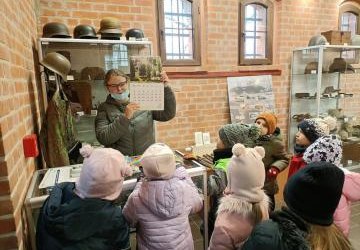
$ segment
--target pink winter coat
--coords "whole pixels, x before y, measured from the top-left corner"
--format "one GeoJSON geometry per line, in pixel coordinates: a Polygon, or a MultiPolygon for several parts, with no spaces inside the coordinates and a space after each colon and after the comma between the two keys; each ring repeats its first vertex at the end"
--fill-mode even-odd
{"type": "Polygon", "coordinates": [[[351,208],[351,202],[360,201],[360,174],[348,171],[349,170],[344,170],[345,174],[345,179],[343,188],[342,195],[337,208],[334,214],[334,223],[340,228],[343,233],[347,236],[349,235],[350,226],[351,208]]]}
{"type": "Polygon", "coordinates": [[[182,250],[190,250],[194,248],[192,235],[188,217],[189,213],[195,213],[202,210],[203,202],[194,184],[188,175],[184,167],[178,167],[172,179],[166,180],[155,180],[149,181],[145,180],[137,184],[134,191],[131,193],[123,210],[123,214],[130,225],[137,228],[137,245],[139,250],[150,249],[164,249],[169,250],[173,249],[182,250]]]}
{"type": "MultiPolygon", "coordinates": [[[[225,250],[240,249],[251,233],[252,230],[255,225],[251,221],[249,218],[252,210],[252,206],[249,202],[245,201],[240,198],[236,198],[231,196],[225,196],[221,201],[218,211],[218,215],[216,219],[213,233],[210,240],[209,246],[208,250],[225,250]]],[[[263,220],[269,219],[268,210],[269,202],[269,198],[264,194],[264,200],[260,204],[263,214],[263,220]]]]}

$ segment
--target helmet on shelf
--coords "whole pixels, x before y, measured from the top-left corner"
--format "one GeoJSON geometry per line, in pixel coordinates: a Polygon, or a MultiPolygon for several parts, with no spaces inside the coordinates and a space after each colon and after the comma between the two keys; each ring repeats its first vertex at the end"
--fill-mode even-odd
{"type": "Polygon", "coordinates": [[[141,29],[133,28],[127,31],[125,35],[127,40],[129,40],[129,38],[133,38],[132,37],[136,39],[137,40],[142,40],[140,39],[144,38],[144,33],[141,29]]]}
{"type": "Polygon", "coordinates": [[[73,36],[74,38],[83,39],[97,39],[96,33],[94,27],[93,27],[89,25],[77,25],[74,29],[73,36]]]}
{"type": "Polygon", "coordinates": [[[46,55],[40,63],[45,67],[50,70],[61,76],[64,81],[67,81],[67,76],[71,68],[71,65],[68,59],[62,55],[56,52],[51,52],[47,54],[46,55]]]}
{"type": "Polygon", "coordinates": [[[98,33],[105,34],[122,34],[121,32],[121,28],[119,19],[112,17],[104,17],[100,22],[100,28],[98,32],[98,33]]]}
{"type": "Polygon", "coordinates": [[[349,64],[348,64],[344,58],[334,58],[333,62],[329,67],[329,71],[330,73],[335,72],[345,73],[347,70],[355,72],[354,68],[349,64]]]}
{"type": "Polygon", "coordinates": [[[70,36],[67,26],[65,24],[57,22],[52,22],[45,24],[43,27],[43,32],[42,37],[47,38],[71,38],[71,34],[70,36]]]}
{"type": "MultiPolygon", "coordinates": [[[[305,69],[304,74],[311,74],[315,72],[316,73],[318,73],[318,62],[314,61],[315,62],[310,62],[307,64],[306,65],[305,69]]],[[[324,68],[322,68],[322,72],[324,73],[325,72],[324,68]]]]}
{"type": "Polygon", "coordinates": [[[320,35],[316,35],[312,37],[311,38],[309,41],[308,46],[324,45],[328,42],[326,38],[324,37],[326,36],[320,35]]]}

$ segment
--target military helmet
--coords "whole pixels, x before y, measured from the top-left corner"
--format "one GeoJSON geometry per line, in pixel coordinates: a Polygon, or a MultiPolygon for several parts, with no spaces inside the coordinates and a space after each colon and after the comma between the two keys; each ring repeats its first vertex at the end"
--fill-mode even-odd
{"type": "Polygon", "coordinates": [[[46,38],[69,38],[71,37],[68,30],[67,26],[65,24],[56,22],[52,22],[45,24],[43,27],[43,32],[42,36],[46,38]]]}
{"type": "Polygon", "coordinates": [[[105,34],[122,34],[121,31],[120,21],[116,18],[112,17],[104,17],[100,22],[100,28],[98,32],[98,33],[105,34]]]}
{"type": "Polygon", "coordinates": [[[144,33],[141,29],[133,28],[127,31],[125,35],[127,40],[129,40],[130,37],[134,37],[137,40],[142,40],[140,39],[144,38],[144,33]]]}
{"type": "Polygon", "coordinates": [[[94,28],[92,26],[88,25],[80,25],[82,24],[78,25],[74,28],[73,35],[74,38],[83,39],[97,39],[96,33],[94,28]]]}
{"type": "Polygon", "coordinates": [[[46,55],[40,63],[45,67],[54,72],[60,75],[64,81],[67,81],[67,75],[70,71],[71,65],[68,59],[62,55],[56,52],[51,52],[47,54],[46,55]]]}
{"type": "MultiPolygon", "coordinates": [[[[311,74],[315,72],[316,73],[318,73],[318,62],[314,61],[313,62],[309,62],[306,66],[305,69],[304,74],[311,74]]],[[[325,72],[324,68],[322,68],[322,72],[325,72]]]]}
{"type": "Polygon", "coordinates": [[[311,38],[309,41],[308,46],[324,45],[328,42],[326,38],[322,35],[316,35],[312,37],[311,38]]]}
{"type": "Polygon", "coordinates": [[[335,72],[345,73],[347,71],[351,71],[355,72],[354,68],[350,65],[348,64],[344,58],[334,58],[333,62],[329,67],[329,71],[330,73],[335,72]]]}

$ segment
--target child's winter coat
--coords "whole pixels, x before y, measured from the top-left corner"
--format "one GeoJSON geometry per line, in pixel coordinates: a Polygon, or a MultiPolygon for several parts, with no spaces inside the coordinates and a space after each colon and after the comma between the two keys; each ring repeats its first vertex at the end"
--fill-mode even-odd
{"type": "Polygon", "coordinates": [[[241,144],[235,144],[232,150],[233,154],[227,169],[227,186],[224,192],[224,197],[220,200],[220,204],[217,213],[214,230],[210,241],[209,250],[235,249],[239,249],[250,234],[255,224],[257,223],[253,217],[253,205],[258,203],[262,214],[262,219],[268,219],[268,210],[269,200],[262,188],[265,179],[264,166],[262,159],[265,154],[264,148],[260,147],[250,148],[246,148],[241,144]]]}
{"type": "Polygon", "coordinates": [[[194,184],[188,175],[184,167],[178,167],[175,171],[173,178],[162,180],[145,180],[136,184],[135,189],[128,199],[123,211],[124,216],[131,226],[136,227],[137,231],[137,243],[138,249],[194,249],[192,236],[188,215],[202,210],[203,202],[194,184]]]}

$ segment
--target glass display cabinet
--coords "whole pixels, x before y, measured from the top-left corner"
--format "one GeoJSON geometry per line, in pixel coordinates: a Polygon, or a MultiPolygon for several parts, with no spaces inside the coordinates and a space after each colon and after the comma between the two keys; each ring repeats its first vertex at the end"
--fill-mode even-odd
{"type": "MultiPolygon", "coordinates": [[[[148,56],[152,55],[152,45],[150,41],[107,40],[89,39],[39,38],[39,57],[40,62],[46,54],[50,52],[58,52],[67,58],[71,64],[71,70],[67,78],[67,83],[62,85],[63,90],[74,108],[75,120],[75,124],[77,131],[77,140],[95,145],[99,145],[94,132],[94,122],[97,108],[100,103],[104,102],[108,93],[105,88],[103,82],[105,74],[109,69],[116,68],[122,70],[125,74],[130,74],[130,66],[129,61],[131,56],[148,56]]],[[[47,103],[48,97],[54,85],[51,81],[55,81],[55,77],[47,74],[41,74],[44,103],[47,103]]]]}
{"type": "MultiPolygon", "coordinates": [[[[40,209],[42,205],[48,196],[52,186],[55,185],[55,181],[52,185],[48,181],[46,189],[42,181],[48,170],[57,172],[59,169],[64,170],[56,176],[69,174],[69,181],[75,182],[76,178],[80,175],[81,164],[76,165],[65,166],[64,167],[49,169],[37,170],[34,174],[25,198],[25,208],[30,238],[32,249],[36,250],[36,225],[40,209]]],[[[175,150],[176,162],[179,164],[183,165],[197,187],[200,193],[203,197],[207,197],[207,168],[195,161],[184,160],[181,152],[175,150]]],[[[122,193],[116,203],[123,207],[126,201],[128,196],[134,188],[137,182],[138,172],[138,168],[129,163],[133,167],[134,173],[131,177],[126,178],[123,184],[122,193]]],[[[194,243],[201,240],[203,243],[204,249],[207,249],[208,241],[208,215],[208,204],[206,198],[204,200],[204,205],[201,219],[204,223],[204,237],[194,239],[194,243]]],[[[198,232],[193,232],[193,237],[199,237],[200,231],[198,232]]],[[[59,180],[63,177],[55,178],[52,180],[59,180]]],[[[197,214],[191,217],[198,216],[197,214]]],[[[51,177],[49,178],[51,183],[51,177]]]]}
{"type": "Polygon", "coordinates": [[[360,165],[360,86],[359,82],[360,78],[359,56],[360,46],[319,45],[315,46],[297,49],[293,50],[291,74],[290,104],[289,127],[289,151],[293,152],[295,136],[298,130],[297,126],[303,119],[307,118],[333,116],[336,120],[336,127],[331,133],[338,134],[343,141],[343,166],[360,165]]]}

